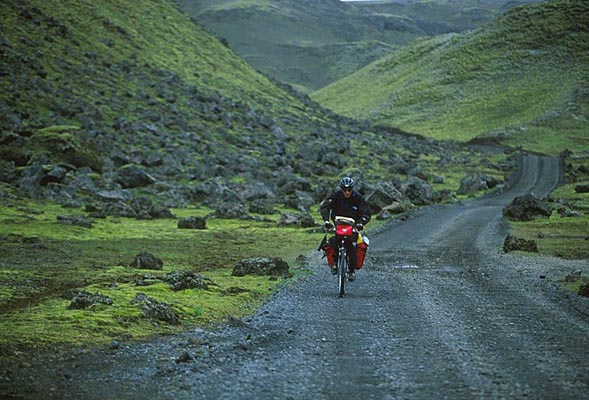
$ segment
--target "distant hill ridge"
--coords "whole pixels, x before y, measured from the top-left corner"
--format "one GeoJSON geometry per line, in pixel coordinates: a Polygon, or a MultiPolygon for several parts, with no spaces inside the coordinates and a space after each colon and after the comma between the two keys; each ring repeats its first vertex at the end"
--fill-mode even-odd
{"type": "MultiPolygon", "coordinates": [[[[225,39],[238,54],[262,72],[303,92],[311,92],[347,75],[418,37],[461,31],[477,27],[498,15],[500,7],[506,7],[507,0],[478,1],[474,0],[459,0],[450,2],[414,1],[403,4],[396,2],[342,2],[338,0],[255,0],[176,0],[180,7],[208,30],[225,39]]],[[[517,2],[509,2],[513,7],[517,2]]]]}
{"type": "Polygon", "coordinates": [[[338,113],[441,139],[467,140],[482,136],[494,136],[513,144],[520,144],[539,151],[546,151],[588,145],[589,87],[589,2],[574,0],[552,0],[544,3],[517,7],[477,30],[462,34],[451,34],[418,41],[313,94],[313,99],[338,113]]]}

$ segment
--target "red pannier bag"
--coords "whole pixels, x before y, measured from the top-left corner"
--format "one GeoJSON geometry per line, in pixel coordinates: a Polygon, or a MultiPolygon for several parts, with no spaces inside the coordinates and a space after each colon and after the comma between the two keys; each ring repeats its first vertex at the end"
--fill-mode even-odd
{"type": "Polygon", "coordinates": [[[327,259],[329,267],[332,267],[334,263],[334,258],[335,250],[334,246],[330,244],[325,244],[322,248],[324,255],[327,259]]]}
{"type": "Polygon", "coordinates": [[[357,264],[356,269],[361,269],[363,266],[364,261],[366,253],[368,246],[368,244],[363,241],[357,244],[357,264]]]}

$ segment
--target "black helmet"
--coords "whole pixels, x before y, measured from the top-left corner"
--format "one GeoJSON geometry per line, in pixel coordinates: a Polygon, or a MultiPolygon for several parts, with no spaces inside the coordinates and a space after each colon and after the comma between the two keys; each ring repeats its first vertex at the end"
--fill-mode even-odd
{"type": "Polygon", "coordinates": [[[344,189],[349,189],[353,188],[355,183],[353,179],[349,177],[343,177],[339,182],[341,188],[344,189]]]}

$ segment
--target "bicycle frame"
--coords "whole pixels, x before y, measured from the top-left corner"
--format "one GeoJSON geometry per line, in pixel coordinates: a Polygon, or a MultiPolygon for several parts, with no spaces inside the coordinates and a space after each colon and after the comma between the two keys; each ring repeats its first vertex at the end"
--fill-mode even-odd
{"type": "Polygon", "coordinates": [[[348,278],[349,268],[349,257],[347,253],[347,243],[350,242],[355,231],[355,223],[354,219],[345,217],[335,217],[335,235],[338,247],[338,257],[337,272],[339,288],[339,297],[343,297],[345,294],[345,283],[348,278]]]}

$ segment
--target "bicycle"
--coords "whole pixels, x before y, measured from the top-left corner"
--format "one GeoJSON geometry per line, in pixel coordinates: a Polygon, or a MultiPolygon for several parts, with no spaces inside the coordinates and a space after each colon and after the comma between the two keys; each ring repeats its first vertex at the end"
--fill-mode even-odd
{"type": "Polygon", "coordinates": [[[357,232],[355,220],[352,218],[336,216],[335,219],[335,235],[337,246],[338,255],[337,270],[338,283],[339,287],[339,298],[343,297],[345,294],[345,284],[348,278],[349,272],[349,256],[347,253],[347,249],[351,244],[355,232],[357,232]]]}

